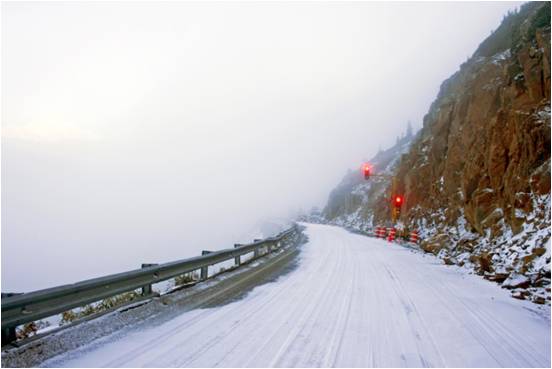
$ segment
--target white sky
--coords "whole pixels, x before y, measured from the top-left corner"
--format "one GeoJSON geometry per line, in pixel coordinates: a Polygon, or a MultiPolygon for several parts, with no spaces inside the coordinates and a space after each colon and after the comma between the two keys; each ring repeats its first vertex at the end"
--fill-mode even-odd
{"type": "Polygon", "coordinates": [[[161,262],[195,255],[202,249],[219,249],[247,239],[262,220],[288,216],[301,207],[323,206],[329,193],[346,171],[393,143],[410,118],[418,129],[443,80],[455,72],[499,23],[506,11],[520,3],[179,3],[175,2],[135,3],[42,3],[2,2],[2,291],[25,291],[137,267],[142,262],[161,262]]]}

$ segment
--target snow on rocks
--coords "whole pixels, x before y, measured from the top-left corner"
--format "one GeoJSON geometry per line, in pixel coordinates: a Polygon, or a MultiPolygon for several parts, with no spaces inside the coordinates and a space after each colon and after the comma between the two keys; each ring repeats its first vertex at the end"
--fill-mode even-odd
{"type": "MultiPolygon", "coordinates": [[[[523,219],[521,230],[516,233],[502,220],[495,221],[498,232],[486,232],[482,235],[471,229],[461,209],[455,224],[447,225],[443,222],[444,210],[439,208],[430,217],[421,219],[409,226],[417,229],[422,241],[418,247],[422,250],[435,255],[448,265],[456,264],[510,290],[514,298],[525,299],[538,304],[550,304],[550,264],[551,260],[550,195],[527,194],[531,204],[530,211],[524,213],[520,208],[518,213],[523,219]]],[[[374,226],[372,213],[367,216],[363,208],[365,199],[353,212],[343,214],[330,222],[369,235],[374,226]]],[[[503,216],[503,209],[496,213],[498,219],[503,216]]],[[[358,187],[358,196],[362,192],[358,187]]]]}
{"type": "Polygon", "coordinates": [[[509,289],[520,288],[528,287],[530,283],[530,279],[527,277],[523,275],[517,273],[513,273],[502,283],[502,287],[509,289]]]}

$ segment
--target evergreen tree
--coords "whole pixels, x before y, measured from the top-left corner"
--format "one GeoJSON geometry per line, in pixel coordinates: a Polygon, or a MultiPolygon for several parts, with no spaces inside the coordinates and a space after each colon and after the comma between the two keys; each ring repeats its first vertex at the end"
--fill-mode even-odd
{"type": "Polygon", "coordinates": [[[410,119],[407,124],[407,128],[406,135],[407,138],[411,138],[413,134],[413,130],[412,125],[410,119]]]}

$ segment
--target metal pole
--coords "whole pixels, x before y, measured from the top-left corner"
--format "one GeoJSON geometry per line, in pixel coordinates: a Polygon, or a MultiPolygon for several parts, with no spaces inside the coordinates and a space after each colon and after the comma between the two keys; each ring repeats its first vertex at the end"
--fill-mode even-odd
{"type": "MultiPolygon", "coordinates": [[[[238,256],[234,258],[235,262],[235,264],[238,268],[241,264],[241,261],[240,256],[238,256]]],[[[243,245],[239,244],[234,244],[234,248],[237,248],[243,245]]]]}
{"type": "Polygon", "coordinates": [[[396,177],[393,177],[392,180],[391,200],[391,212],[393,225],[394,225],[397,219],[396,212],[396,208],[394,205],[394,197],[396,194],[396,177]]]}
{"type": "MultiPolygon", "coordinates": [[[[12,342],[16,341],[17,337],[16,332],[16,327],[14,326],[15,327],[10,327],[2,329],[1,335],[1,339],[2,345],[5,345],[12,342]]],[[[1,298],[5,298],[17,295],[21,295],[23,293],[1,293],[1,298]]]]}
{"type": "MultiPolygon", "coordinates": [[[[142,287],[142,295],[144,296],[148,296],[152,294],[153,292],[152,288],[152,284],[148,284],[143,286],[142,287]]],[[[156,263],[144,263],[142,264],[141,265],[141,269],[159,265],[156,263]]]]}
{"type": "Polygon", "coordinates": [[[1,339],[2,345],[3,346],[9,343],[16,341],[17,337],[16,336],[16,329],[15,327],[12,327],[8,328],[2,329],[1,335],[1,339]]]}
{"type": "Polygon", "coordinates": [[[257,246],[254,250],[254,258],[258,258],[259,256],[259,249],[257,246]]]}
{"type": "MultiPolygon", "coordinates": [[[[207,279],[208,277],[208,266],[205,266],[200,269],[200,280],[203,281],[207,279]]],[[[205,250],[203,250],[202,253],[202,255],[205,255],[211,253],[211,251],[205,250]]]]}

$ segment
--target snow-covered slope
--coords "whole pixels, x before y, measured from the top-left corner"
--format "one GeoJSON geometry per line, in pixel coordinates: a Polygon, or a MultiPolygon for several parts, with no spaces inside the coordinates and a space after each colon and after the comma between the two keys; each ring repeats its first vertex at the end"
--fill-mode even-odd
{"type": "Polygon", "coordinates": [[[304,245],[299,268],[276,281],[256,288],[244,299],[221,307],[190,311],[167,323],[144,330],[129,331],[118,340],[106,339],[49,361],[44,365],[76,367],[86,366],[225,367],[271,367],[275,366],[308,367],[312,366],[389,367],[417,366],[477,367],[550,367],[550,306],[540,306],[510,298],[508,293],[496,285],[472,275],[468,275],[458,268],[444,266],[435,257],[378,240],[352,234],[340,228],[324,225],[307,225],[308,244],[304,245]]]}

